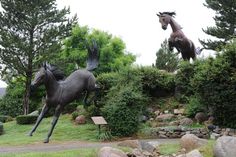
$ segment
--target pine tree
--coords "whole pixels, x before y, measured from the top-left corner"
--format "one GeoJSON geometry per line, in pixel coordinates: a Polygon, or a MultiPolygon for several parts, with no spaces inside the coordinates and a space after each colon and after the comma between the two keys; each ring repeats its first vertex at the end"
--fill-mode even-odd
{"type": "Polygon", "coordinates": [[[211,9],[215,11],[216,13],[215,17],[214,18],[215,22],[215,26],[211,27],[207,27],[207,29],[202,30],[207,34],[212,36],[218,38],[218,40],[212,40],[208,39],[207,41],[203,40],[199,40],[205,49],[220,50],[221,50],[223,46],[231,40],[236,37],[236,11],[236,1],[234,0],[206,0],[206,4],[204,4],[206,7],[211,9]]]}
{"type": "Polygon", "coordinates": [[[169,72],[172,72],[176,70],[177,68],[177,66],[179,62],[178,54],[173,52],[169,50],[168,43],[167,38],[166,41],[165,39],[161,45],[161,48],[157,51],[156,55],[157,59],[156,57],[156,62],[155,66],[160,69],[165,70],[169,72]]]}
{"type": "Polygon", "coordinates": [[[57,8],[56,0],[0,0],[2,8],[0,12],[0,64],[4,65],[1,71],[1,77],[7,79],[11,79],[15,77],[24,77],[25,91],[23,98],[24,115],[28,113],[29,105],[29,99],[30,87],[34,66],[33,68],[33,63],[48,59],[55,56],[56,53],[60,50],[61,46],[61,40],[68,36],[70,32],[72,26],[77,20],[76,16],[70,19],[66,16],[70,13],[70,9],[66,8],[59,10],[57,8]]]}

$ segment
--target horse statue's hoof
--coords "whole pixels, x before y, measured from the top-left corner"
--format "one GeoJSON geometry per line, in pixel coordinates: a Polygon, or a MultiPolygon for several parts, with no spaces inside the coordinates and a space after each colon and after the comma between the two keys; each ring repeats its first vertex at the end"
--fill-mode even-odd
{"type": "Polygon", "coordinates": [[[45,139],[44,142],[45,143],[49,143],[49,139],[45,139]]]}
{"type": "Polygon", "coordinates": [[[28,133],[28,136],[33,136],[33,133],[29,132],[31,133],[28,133]]]}

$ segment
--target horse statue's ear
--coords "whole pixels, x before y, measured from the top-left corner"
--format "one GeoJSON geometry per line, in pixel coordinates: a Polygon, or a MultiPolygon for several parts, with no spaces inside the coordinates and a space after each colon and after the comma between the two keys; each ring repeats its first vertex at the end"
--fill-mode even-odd
{"type": "Polygon", "coordinates": [[[47,68],[47,62],[43,62],[43,66],[46,71],[47,68]]]}
{"type": "Polygon", "coordinates": [[[156,14],[159,18],[161,15],[157,13],[156,14]]]}

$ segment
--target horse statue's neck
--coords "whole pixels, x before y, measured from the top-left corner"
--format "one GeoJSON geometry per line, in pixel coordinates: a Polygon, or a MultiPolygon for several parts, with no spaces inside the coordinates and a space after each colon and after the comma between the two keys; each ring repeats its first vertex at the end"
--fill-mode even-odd
{"type": "Polygon", "coordinates": [[[54,95],[56,90],[58,89],[59,85],[58,81],[56,79],[51,71],[47,70],[46,73],[46,81],[45,86],[48,98],[49,97],[54,95]]]}
{"type": "Polygon", "coordinates": [[[170,24],[173,32],[175,32],[181,30],[182,28],[171,16],[170,24]]]}

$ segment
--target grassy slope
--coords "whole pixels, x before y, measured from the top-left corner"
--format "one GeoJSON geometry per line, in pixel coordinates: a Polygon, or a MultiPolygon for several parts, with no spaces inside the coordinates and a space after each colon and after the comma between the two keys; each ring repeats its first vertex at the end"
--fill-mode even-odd
{"type": "MultiPolygon", "coordinates": [[[[36,131],[32,137],[27,136],[28,132],[32,129],[33,125],[19,125],[14,121],[6,123],[4,123],[5,134],[0,136],[0,145],[13,145],[30,144],[35,143],[42,142],[46,136],[49,129],[51,125],[51,122],[52,118],[45,118],[41,123],[36,131]]],[[[96,126],[93,124],[78,125],[74,125],[69,115],[62,115],[59,120],[57,124],[51,137],[51,141],[62,141],[77,140],[81,140],[96,141],[96,136],[98,131],[96,126]]]]}

